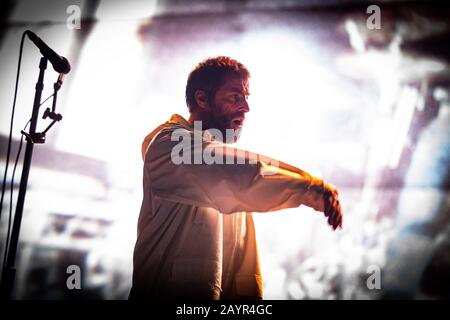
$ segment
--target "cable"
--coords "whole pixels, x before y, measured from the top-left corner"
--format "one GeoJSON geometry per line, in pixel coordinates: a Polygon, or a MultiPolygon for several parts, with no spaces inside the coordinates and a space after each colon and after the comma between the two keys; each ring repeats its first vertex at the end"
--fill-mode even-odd
{"type": "MultiPolygon", "coordinates": [[[[10,124],[10,128],[8,140],[7,154],[6,157],[4,175],[2,184],[2,188],[0,202],[0,222],[2,217],[4,197],[6,189],[6,185],[8,170],[10,155],[11,152],[12,136],[14,120],[15,110],[16,105],[18,88],[22,58],[23,48],[25,37],[27,33],[24,31],[21,38],[19,54],[18,63],[16,78],[14,95],[12,109],[10,124]]],[[[3,261],[4,266],[6,262],[6,254],[8,249],[9,237],[11,222],[11,215],[8,224],[8,230],[5,248],[4,250],[5,254],[5,257],[3,261]]],[[[10,213],[12,209],[12,203],[10,203],[10,213]]],[[[18,156],[21,148],[21,144],[20,143],[18,156]]],[[[13,184],[13,181],[10,183],[13,184]]]]}
{"type": "Polygon", "coordinates": [[[54,93],[52,94],[42,102],[40,103],[39,108],[41,106],[47,101],[55,95],[54,93]]]}
{"type": "Polygon", "coordinates": [[[18,88],[19,79],[21,64],[23,48],[24,41],[26,33],[26,30],[22,35],[20,46],[19,56],[15,87],[11,118],[10,123],[10,128],[8,142],[6,161],[5,165],[4,176],[2,184],[2,189],[0,201],[0,222],[3,209],[3,204],[5,192],[9,161],[11,149],[12,137],[14,119],[18,88]]]}
{"type": "MultiPolygon", "coordinates": [[[[7,257],[11,232],[12,214],[12,208],[13,198],[14,186],[15,174],[18,163],[20,156],[23,144],[23,136],[22,134],[19,144],[19,146],[14,165],[10,185],[10,197],[9,210],[8,225],[5,246],[3,262],[3,266],[5,266],[7,257]]],[[[41,106],[52,97],[56,94],[52,94],[39,105],[41,106]]],[[[32,120],[30,119],[26,124],[23,129],[23,131],[25,131],[32,120]]]]}
{"type": "MultiPolygon", "coordinates": [[[[8,227],[7,232],[5,249],[4,251],[3,266],[5,266],[8,252],[10,236],[11,231],[12,213],[13,194],[14,184],[14,179],[17,166],[20,155],[22,149],[23,141],[23,136],[22,134],[20,141],[19,146],[14,165],[11,179],[10,188],[10,203],[9,210],[8,227]]],[[[30,119],[25,126],[23,130],[25,131],[28,125],[31,121],[31,119],[30,119]]]]}

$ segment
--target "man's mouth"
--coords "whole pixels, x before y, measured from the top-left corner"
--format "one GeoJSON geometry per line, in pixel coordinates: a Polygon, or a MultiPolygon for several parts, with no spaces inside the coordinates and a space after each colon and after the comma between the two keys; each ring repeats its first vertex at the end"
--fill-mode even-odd
{"type": "Polygon", "coordinates": [[[244,116],[236,116],[232,118],[231,122],[233,126],[234,127],[241,128],[243,125],[245,118],[244,116]]]}

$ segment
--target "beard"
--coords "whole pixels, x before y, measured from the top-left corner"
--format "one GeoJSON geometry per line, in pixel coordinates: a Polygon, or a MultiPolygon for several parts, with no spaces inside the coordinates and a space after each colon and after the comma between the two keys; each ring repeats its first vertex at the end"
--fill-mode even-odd
{"type": "MultiPolygon", "coordinates": [[[[202,125],[204,130],[208,130],[213,129],[219,130],[222,136],[222,139],[218,139],[225,143],[231,144],[237,142],[240,137],[241,132],[242,128],[237,129],[233,129],[232,124],[232,119],[237,116],[241,116],[244,114],[242,112],[238,112],[231,114],[223,114],[219,112],[217,106],[213,104],[209,110],[203,115],[202,119],[202,125]]],[[[215,138],[221,138],[216,136],[215,136],[215,138]]]]}

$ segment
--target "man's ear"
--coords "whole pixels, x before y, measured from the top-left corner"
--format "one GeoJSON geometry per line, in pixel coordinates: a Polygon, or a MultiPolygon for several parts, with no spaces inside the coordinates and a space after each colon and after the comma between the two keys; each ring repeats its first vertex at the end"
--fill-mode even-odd
{"type": "Polygon", "coordinates": [[[209,107],[208,100],[207,96],[204,90],[196,90],[194,94],[194,98],[198,107],[199,107],[203,110],[207,109],[209,107]]]}

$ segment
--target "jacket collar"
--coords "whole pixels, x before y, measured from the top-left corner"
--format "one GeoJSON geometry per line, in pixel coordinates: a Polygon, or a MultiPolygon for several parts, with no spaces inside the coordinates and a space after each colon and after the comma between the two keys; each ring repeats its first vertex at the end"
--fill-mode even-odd
{"type": "Polygon", "coordinates": [[[174,124],[182,126],[192,130],[192,128],[189,124],[189,123],[185,118],[178,114],[173,114],[170,119],[156,128],[144,138],[142,145],[141,151],[143,160],[145,159],[145,155],[147,151],[150,144],[155,136],[165,127],[169,125],[174,124]]]}
{"type": "Polygon", "coordinates": [[[173,114],[170,119],[170,120],[165,123],[168,124],[177,124],[192,129],[192,127],[186,119],[182,116],[178,114],[173,114]]]}

